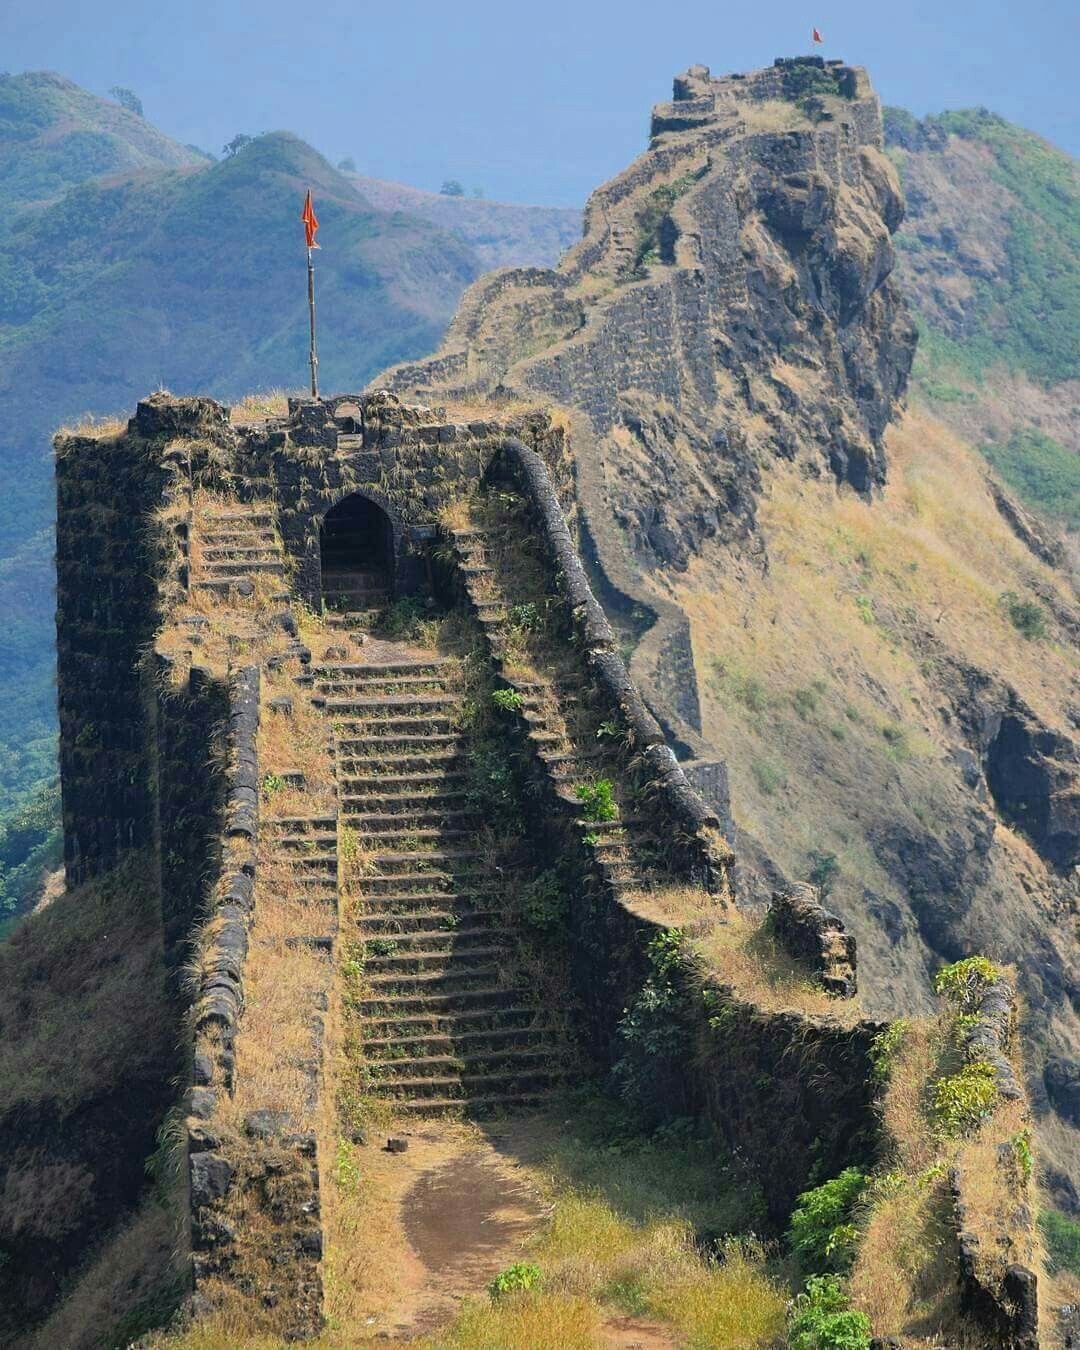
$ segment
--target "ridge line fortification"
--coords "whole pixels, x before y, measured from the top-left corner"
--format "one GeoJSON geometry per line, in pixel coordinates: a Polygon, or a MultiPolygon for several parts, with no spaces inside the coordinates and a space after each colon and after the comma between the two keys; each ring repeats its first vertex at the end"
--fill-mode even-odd
{"type": "MultiPolygon", "coordinates": [[[[816,1168],[825,1176],[872,1163],[880,1141],[875,1045],[884,1028],[833,1002],[825,1013],[769,1003],[704,961],[694,921],[662,910],[671,898],[705,916],[710,933],[733,925],[732,852],[721,817],[699,800],[627,670],[573,540],[574,500],[564,431],[535,409],[450,421],[442,409],[404,408],[392,394],[293,404],[283,415],[235,428],[215,403],[154,395],[107,447],[88,437],[62,443],[58,464],[62,548],[58,616],[69,866],[80,876],[104,869],[136,844],[158,850],[163,929],[170,934],[178,1002],[191,1002],[187,1148],[193,1244],[186,1257],[199,1311],[237,1298],[277,1331],[311,1337],[321,1327],[323,1240],[318,1176],[332,1132],[324,1064],[346,962],[338,951],[339,846],[356,847],[342,829],[329,743],[335,684],[372,659],[361,615],[304,612],[329,594],[382,596],[377,605],[442,603],[483,632],[483,659],[499,682],[506,749],[534,789],[520,795],[540,855],[565,860],[571,880],[563,939],[570,945],[576,1036],[647,1122],[696,1115],[754,1166],[773,1224],[783,1225],[816,1168]],[[93,753],[133,771],[137,791],[98,801],[85,788],[93,753]],[[380,540],[378,589],[362,567],[345,579],[332,551],[380,540]],[[72,545],[75,529],[85,530],[84,558],[112,558],[117,581],[94,591],[72,545]],[[84,680],[110,630],[118,630],[102,684],[84,680]],[[334,535],[335,511],[360,510],[366,531],[334,535]],[[140,692],[135,706],[113,704],[113,672],[140,692]],[[190,991],[180,981],[183,964],[198,974],[190,991]],[[322,650],[316,662],[307,636],[317,630],[322,650]],[[151,561],[149,585],[129,585],[151,561]],[[277,1053],[277,1036],[304,1052],[277,1053]]],[[[779,896],[774,904],[771,939],[816,985],[854,992],[854,943],[809,896],[779,896]]],[[[403,745],[428,718],[423,695],[399,691],[363,717],[388,717],[403,745]]],[[[379,958],[388,973],[442,959],[422,954],[379,958]]],[[[424,858],[421,841],[399,855],[403,866],[424,858]]],[[[393,816],[369,826],[403,832],[393,816]]],[[[451,964],[432,979],[457,979],[451,964]]]]}
{"type": "Polygon", "coordinates": [[[703,741],[688,619],[652,579],[685,568],[706,539],[743,540],[767,567],[754,516],[763,474],[775,459],[798,459],[811,472],[869,494],[886,478],[883,435],[903,396],[914,351],[915,332],[891,275],[894,258],[891,237],[904,212],[896,176],[883,151],[879,103],[862,68],[805,56],[744,76],[717,78],[698,65],[675,80],[673,101],[654,110],[650,147],[626,171],[593,193],[586,209],[584,239],[555,268],[500,271],[473,283],[434,358],[393,367],[371,383],[411,399],[470,400],[489,395],[546,402],[558,407],[571,428],[583,547],[610,615],[634,649],[629,668],[646,702],[684,758],[710,755],[703,741]]]}

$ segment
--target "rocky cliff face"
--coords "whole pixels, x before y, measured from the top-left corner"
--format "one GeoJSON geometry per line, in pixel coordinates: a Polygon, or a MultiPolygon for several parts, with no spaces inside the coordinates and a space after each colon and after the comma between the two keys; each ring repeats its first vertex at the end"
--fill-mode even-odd
{"type": "Polygon", "coordinates": [[[1077,846],[1074,647],[1078,614],[1052,540],[988,477],[980,459],[936,423],[903,410],[916,336],[893,272],[893,234],[903,217],[902,193],[882,148],[880,107],[863,70],[805,58],[718,80],[698,66],[676,80],[673,101],[654,110],[649,150],[589,201],[583,242],[553,271],[515,268],[487,276],[470,288],[439,352],[428,361],[396,367],[373,383],[428,402],[531,401],[562,408],[574,447],[581,532],[601,597],[624,636],[637,684],[687,760],[722,757],[728,765],[747,904],[755,904],[763,879],[815,877],[859,938],[867,1002],[886,1013],[919,1006],[928,968],[975,948],[1022,966],[1036,1039],[1050,1047],[1047,1074],[1032,1085],[1056,1159],[1058,1200],[1076,1199],[1065,1177],[1074,1145],[1062,1122],[1077,1109],[1067,1067],[1076,1045],[1069,920],[1077,846]]]}
{"type": "MultiPolygon", "coordinates": [[[[606,580],[628,611],[641,597],[640,576],[684,568],[706,539],[752,537],[762,467],[781,458],[866,493],[886,478],[882,434],[906,385],[915,346],[914,330],[890,276],[894,259],[891,238],[904,209],[895,175],[883,152],[879,105],[864,71],[808,58],[742,77],[714,79],[700,66],[675,81],[675,100],[654,110],[650,148],[625,173],[597,191],[587,207],[584,240],[555,271],[520,269],[485,277],[469,291],[437,357],[397,368],[381,381],[410,396],[466,399],[494,393],[552,400],[571,412],[586,526],[606,580]]],[[[701,717],[688,671],[685,622],[651,595],[647,606],[659,616],[635,670],[678,738],[696,749],[701,717]]]]}

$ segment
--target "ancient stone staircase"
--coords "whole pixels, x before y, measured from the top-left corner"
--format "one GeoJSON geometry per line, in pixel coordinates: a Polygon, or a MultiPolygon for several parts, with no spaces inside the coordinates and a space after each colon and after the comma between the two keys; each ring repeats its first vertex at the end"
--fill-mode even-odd
{"type": "MultiPolygon", "coordinates": [[[[364,1047],[366,1091],[406,1113],[426,1115],[463,1110],[480,1115],[538,1106],[559,1090],[568,1077],[567,1047],[555,1019],[516,967],[513,936],[506,928],[495,878],[476,842],[480,822],[469,803],[461,662],[401,644],[369,642],[362,650],[367,660],[326,663],[316,673],[316,688],[335,729],[342,849],[350,873],[347,929],[362,957],[362,980],[350,1012],[364,1047]]],[[[368,627],[367,615],[345,612],[340,627],[368,627]]]]}
{"type": "Polygon", "coordinates": [[[249,506],[236,505],[218,509],[211,508],[197,515],[193,526],[194,548],[191,588],[227,596],[235,590],[240,594],[251,593],[258,577],[284,578],[287,570],[276,528],[274,512],[262,503],[249,506]]]}
{"type": "Polygon", "coordinates": [[[606,774],[605,753],[595,727],[582,717],[585,683],[582,669],[544,660],[538,652],[530,651],[530,673],[520,674],[514,656],[515,608],[539,598],[522,591],[521,577],[529,571],[518,567],[504,530],[473,526],[451,530],[454,551],[465,588],[504,681],[521,696],[520,711],[528,729],[527,734],[557,796],[582,833],[583,844],[592,852],[599,873],[618,895],[649,889],[657,843],[647,820],[621,795],[617,774],[610,777],[619,811],[615,820],[601,821],[586,818],[576,788],[606,774]]]}

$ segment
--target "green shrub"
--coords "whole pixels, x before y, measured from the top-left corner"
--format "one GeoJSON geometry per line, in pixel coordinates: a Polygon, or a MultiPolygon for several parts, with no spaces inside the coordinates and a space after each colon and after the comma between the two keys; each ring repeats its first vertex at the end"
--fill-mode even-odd
{"type": "Polygon", "coordinates": [[[1047,638],[1046,616],[1042,606],[1035,601],[1021,598],[1011,591],[1006,591],[998,597],[997,606],[1020,634],[1028,640],[1041,640],[1047,638]]]}
{"type": "Polygon", "coordinates": [[[835,853],[814,849],[809,852],[810,869],[807,878],[817,891],[819,900],[823,903],[831,894],[835,880],[840,870],[838,859],[835,853]]]}
{"type": "Polygon", "coordinates": [[[386,637],[395,640],[409,640],[416,636],[417,628],[424,615],[422,603],[417,597],[409,596],[396,600],[384,613],[379,624],[380,630],[386,637]]]}
{"type": "Polygon", "coordinates": [[[492,691],[491,695],[492,703],[502,712],[518,712],[522,709],[524,702],[523,696],[519,691],[508,688],[499,688],[492,691]]]}
{"type": "Polygon", "coordinates": [[[966,1064],[954,1074],[941,1077],[932,1085],[930,1106],[933,1119],[946,1134],[955,1135],[974,1127],[992,1113],[998,1101],[997,1077],[994,1066],[988,1062],[979,1060],[966,1064]]]}
{"type": "Polygon", "coordinates": [[[792,1247],[807,1267],[818,1272],[845,1270],[849,1267],[855,1253],[857,1230],[851,1220],[852,1209],[867,1187],[869,1177],[856,1168],[848,1168],[827,1182],[800,1195],[792,1215],[788,1237],[792,1247]]]}
{"type": "Polygon", "coordinates": [[[977,1009],[980,998],[987,988],[1001,978],[1001,971],[984,956],[975,955],[942,967],[934,977],[934,991],[945,997],[959,1009],[962,1014],[970,1014],[977,1009]]]}
{"type": "Polygon", "coordinates": [[[1046,1245],[1048,1266],[1052,1272],[1067,1271],[1080,1278],[1080,1222],[1056,1210],[1048,1209],[1040,1213],[1038,1222],[1046,1245]]]}
{"type": "Polygon", "coordinates": [[[904,1043],[910,1030],[910,1022],[904,1018],[898,1018],[873,1038],[870,1049],[870,1057],[873,1074],[876,1080],[883,1083],[887,1081],[891,1073],[897,1055],[904,1043]]]}
{"type": "Polygon", "coordinates": [[[588,783],[577,785],[576,796],[582,804],[582,814],[585,819],[592,821],[611,821],[618,817],[618,808],[613,795],[613,784],[609,779],[601,778],[588,783]]]}
{"type": "Polygon", "coordinates": [[[518,893],[518,904],[523,920],[532,927],[542,930],[550,930],[563,926],[568,910],[568,899],[559,875],[554,868],[541,873],[533,880],[521,888],[518,893]]]}
{"type": "Polygon", "coordinates": [[[523,829],[513,767],[501,745],[491,740],[483,740],[476,743],[469,751],[465,789],[466,800],[470,808],[498,832],[507,835],[519,835],[523,829]]]}
{"type": "Polygon", "coordinates": [[[769,761],[761,760],[754,760],[751,765],[751,771],[759,789],[764,795],[772,795],[787,783],[783,771],[769,761]]]}
{"type": "Polygon", "coordinates": [[[818,703],[818,696],[813,688],[801,688],[794,691],[792,698],[792,703],[797,714],[804,720],[809,720],[810,716],[816,711],[818,703]]]}
{"type": "Polygon", "coordinates": [[[527,1262],[517,1262],[508,1267],[497,1275],[488,1286],[491,1299],[497,1299],[516,1292],[526,1292],[538,1287],[542,1281],[542,1271],[536,1264],[527,1262]]]}
{"type": "Polygon", "coordinates": [[[838,1276],[813,1276],[807,1280],[804,1292],[793,1302],[788,1343],[790,1350],[868,1350],[871,1343],[871,1323],[866,1314],[849,1308],[849,1301],[838,1276]]]}
{"type": "Polygon", "coordinates": [[[1025,1182],[1030,1180],[1033,1172],[1034,1160],[1031,1145],[1031,1132],[1027,1128],[1017,1133],[1011,1141],[1017,1161],[1018,1169],[1022,1178],[1025,1182]]]}

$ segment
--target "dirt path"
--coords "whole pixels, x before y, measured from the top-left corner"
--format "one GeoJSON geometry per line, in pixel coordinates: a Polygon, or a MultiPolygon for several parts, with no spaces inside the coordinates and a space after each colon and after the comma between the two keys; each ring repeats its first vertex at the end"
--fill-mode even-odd
{"type": "MultiPolygon", "coordinates": [[[[363,1271],[370,1296],[361,1319],[366,1335],[379,1342],[403,1344],[446,1325],[464,1299],[482,1295],[498,1271],[523,1258],[529,1239],[541,1230],[548,1213],[531,1161],[542,1153],[544,1139],[561,1127],[556,1121],[533,1117],[484,1129],[456,1122],[430,1122],[410,1130],[406,1153],[391,1154],[374,1141],[364,1152],[368,1221],[356,1226],[355,1274],[363,1271]]],[[[666,1328],[646,1319],[614,1315],[605,1325],[597,1350],[675,1350],[677,1343],[666,1328]]]]}

